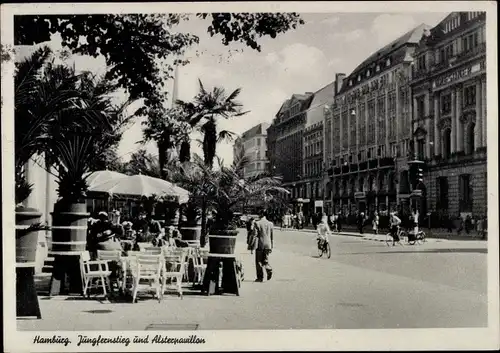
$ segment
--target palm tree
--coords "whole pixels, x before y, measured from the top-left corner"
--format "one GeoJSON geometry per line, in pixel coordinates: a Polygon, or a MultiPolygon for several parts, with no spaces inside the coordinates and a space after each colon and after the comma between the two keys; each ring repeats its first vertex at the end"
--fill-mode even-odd
{"type": "MultiPolygon", "coordinates": [[[[189,140],[189,135],[192,129],[192,127],[184,110],[178,107],[167,109],[163,106],[159,106],[155,109],[151,110],[147,118],[143,123],[144,127],[143,131],[144,143],[148,141],[156,141],[158,148],[159,165],[162,179],[167,179],[167,174],[166,168],[173,155],[173,150],[175,146],[189,140]]],[[[184,155],[186,155],[186,146],[184,146],[184,155]]]]}
{"type": "Polygon", "coordinates": [[[212,208],[216,214],[214,223],[215,229],[224,230],[235,228],[233,216],[237,206],[249,199],[255,198],[266,199],[277,194],[288,194],[287,190],[281,186],[281,179],[274,177],[259,177],[246,180],[241,178],[242,172],[249,160],[245,157],[241,158],[236,158],[232,165],[228,166],[224,166],[221,160],[216,157],[219,167],[215,171],[204,163],[198,162],[197,167],[204,181],[203,188],[203,193],[209,208],[212,208]]]}
{"type": "Polygon", "coordinates": [[[218,131],[218,119],[228,119],[246,114],[249,111],[242,111],[242,104],[235,100],[240,95],[241,89],[239,88],[227,95],[223,87],[216,87],[210,92],[205,89],[200,79],[199,82],[200,88],[199,92],[191,103],[178,100],[177,104],[185,110],[189,117],[188,123],[193,127],[198,126],[203,135],[203,143],[202,141],[204,159],[204,163],[212,169],[216,153],[216,143],[226,140],[232,140],[235,135],[231,132],[226,130],[218,131]]]}
{"type": "Polygon", "coordinates": [[[79,94],[75,87],[78,77],[68,69],[52,66],[49,60],[52,54],[48,47],[42,47],[25,59],[16,64],[15,85],[15,158],[16,184],[16,204],[20,203],[26,199],[31,192],[31,186],[26,181],[24,173],[24,166],[33,156],[42,154],[46,149],[46,142],[49,135],[50,126],[54,126],[61,114],[74,106],[79,94]]]}
{"type": "MultiPolygon", "coordinates": [[[[127,114],[126,109],[131,102],[128,101],[120,105],[113,104],[110,95],[114,89],[113,85],[103,79],[85,71],[78,77],[75,88],[80,94],[70,107],[64,110],[58,111],[48,128],[47,137],[45,141],[45,148],[50,164],[58,167],[57,182],[59,184],[58,193],[60,197],[59,203],[65,205],[80,202],[85,195],[88,186],[86,179],[93,167],[108,150],[114,148],[120,140],[124,129],[131,121],[135,117],[135,113],[127,114]]],[[[65,71],[64,67],[59,67],[55,69],[71,75],[71,70],[65,71]]],[[[47,75],[49,86],[51,76],[47,75]]]]}

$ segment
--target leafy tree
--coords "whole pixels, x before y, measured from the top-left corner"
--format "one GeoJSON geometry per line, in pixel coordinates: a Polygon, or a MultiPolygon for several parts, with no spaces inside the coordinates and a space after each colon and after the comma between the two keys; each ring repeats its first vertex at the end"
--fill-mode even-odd
{"type": "MultiPolygon", "coordinates": [[[[153,107],[161,104],[162,96],[159,89],[164,83],[163,79],[170,77],[173,71],[172,64],[162,61],[168,57],[180,56],[189,47],[199,42],[199,38],[193,34],[176,32],[171,29],[181,21],[187,20],[191,17],[186,14],[95,14],[91,15],[23,15],[14,17],[14,37],[16,45],[23,44],[30,45],[50,40],[50,34],[61,33],[62,45],[76,54],[90,55],[96,57],[100,54],[104,56],[109,69],[105,79],[127,89],[132,99],[147,98],[146,107],[153,107]]],[[[264,36],[274,37],[304,23],[297,13],[202,13],[195,16],[202,19],[212,20],[206,31],[212,36],[221,36],[223,44],[227,45],[233,42],[240,42],[256,50],[261,50],[258,39],[264,36]]],[[[181,64],[188,63],[183,60],[181,64]]]]}

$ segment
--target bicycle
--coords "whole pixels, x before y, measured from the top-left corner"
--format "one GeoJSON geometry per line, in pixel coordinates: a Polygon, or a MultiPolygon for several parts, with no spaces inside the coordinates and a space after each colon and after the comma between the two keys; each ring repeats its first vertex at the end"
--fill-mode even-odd
{"type": "MultiPolygon", "coordinates": [[[[408,237],[408,241],[407,239],[408,244],[413,245],[414,245],[417,243],[421,244],[425,242],[426,242],[426,235],[424,231],[421,230],[417,232],[418,233],[414,236],[408,237]]],[[[411,234],[413,233],[408,233],[411,234]]]]}
{"type": "MultiPolygon", "coordinates": [[[[408,239],[408,235],[407,232],[402,229],[400,228],[402,227],[398,227],[397,234],[399,239],[400,240],[396,242],[403,246],[402,240],[406,238],[407,239],[408,239]]],[[[393,243],[393,237],[390,231],[386,235],[386,245],[390,247],[390,243],[393,243]]]]}
{"type": "Polygon", "coordinates": [[[326,253],[328,259],[329,258],[331,257],[331,250],[329,242],[326,240],[318,239],[318,253],[319,257],[322,257],[324,253],[325,255],[326,253]]]}

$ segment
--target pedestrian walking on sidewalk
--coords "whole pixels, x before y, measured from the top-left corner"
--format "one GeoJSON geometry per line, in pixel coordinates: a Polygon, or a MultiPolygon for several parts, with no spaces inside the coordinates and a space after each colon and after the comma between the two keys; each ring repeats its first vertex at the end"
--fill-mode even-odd
{"type": "Polygon", "coordinates": [[[269,263],[269,255],[271,254],[273,247],[273,223],[267,220],[267,213],[264,209],[260,213],[261,217],[259,221],[255,222],[255,227],[257,239],[257,247],[255,251],[255,260],[257,277],[256,282],[263,282],[264,277],[263,270],[265,268],[267,275],[267,280],[271,279],[273,271],[269,263]]]}
{"type": "Polygon", "coordinates": [[[359,233],[362,234],[363,234],[363,229],[365,220],[365,216],[364,212],[360,212],[362,213],[359,213],[357,221],[359,233]]]}
{"type": "Polygon", "coordinates": [[[379,216],[377,211],[375,211],[374,214],[372,222],[373,222],[373,227],[374,233],[378,235],[379,223],[379,216]]]}

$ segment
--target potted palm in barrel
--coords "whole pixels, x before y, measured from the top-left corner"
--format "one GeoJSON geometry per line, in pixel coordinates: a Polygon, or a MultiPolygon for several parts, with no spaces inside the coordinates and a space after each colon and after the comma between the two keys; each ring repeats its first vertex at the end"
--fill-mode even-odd
{"type": "MultiPolygon", "coordinates": [[[[79,256],[86,248],[88,214],[86,208],[86,192],[88,187],[87,180],[89,173],[96,164],[101,164],[107,150],[114,147],[120,141],[123,128],[134,115],[125,115],[124,110],[130,102],[117,106],[112,103],[110,94],[114,89],[109,83],[89,73],[84,72],[78,76],[75,88],[79,93],[78,99],[74,100],[73,105],[58,114],[58,118],[48,129],[49,136],[46,146],[49,162],[57,171],[56,177],[58,197],[52,216],[52,253],[55,258],[50,291],[50,295],[65,293],[80,293],[82,286],[79,264],[79,256]]],[[[70,76],[75,74],[68,68],[60,68],[61,72],[70,76]]]]}
{"type": "Polygon", "coordinates": [[[224,166],[219,159],[219,167],[217,171],[205,170],[205,177],[208,182],[207,195],[207,201],[213,213],[213,219],[209,234],[209,244],[211,253],[222,254],[234,254],[236,240],[238,223],[234,216],[238,206],[239,205],[249,199],[259,198],[264,200],[273,194],[288,194],[287,190],[281,187],[281,179],[276,177],[264,176],[259,176],[247,179],[242,178],[244,167],[248,162],[248,158],[240,156],[236,158],[231,166],[224,166]]]}
{"type": "MultiPolygon", "coordinates": [[[[43,152],[46,127],[51,118],[47,106],[48,102],[42,96],[40,88],[42,81],[40,74],[51,54],[50,48],[42,47],[31,55],[16,64],[16,70],[14,82],[15,86],[15,123],[14,127],[15,139],[15,192],[16,214],[16,262],[18,263],[34,265],[38,240],[38,231],[42,229],[40,221],[42,215],[37,209],[25,206],[25,202],[29,197],[32,191],[33,185],[28,182],[26,172],[28,161],[43,152]]],[[[63,103],[60,99],[52,108],[56,109],[63,103]]],[[[54,95],[61,94],[60,90],[54,90],[49,94],[54,95]]]]}

